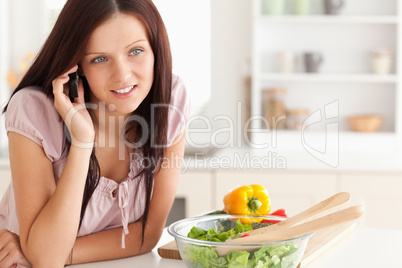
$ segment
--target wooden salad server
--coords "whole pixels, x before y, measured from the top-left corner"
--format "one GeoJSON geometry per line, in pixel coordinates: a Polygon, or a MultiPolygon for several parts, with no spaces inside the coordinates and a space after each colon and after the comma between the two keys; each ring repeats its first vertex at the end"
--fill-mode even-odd
{"type": "MultiPolygon", "coordinates": [[[[349,193],[345,192],[340,192],[328,198],[313,206],[308,209],[303,211],[296,215],[276,224],[271,225],[267,227],[265,227],[265,231],[272,232],[278,228],[288,227],[299,224],[307,220],[312,219],[337,208],[349,202],[351,197],[349,193]]],[[[250,235],[261,233],[262,228],[246,232],[250,235]]],[[[237,238],[230,241],[232,242],[236,242],[237,238]]]]}
{"type": "MultiPolygon", "coordinates": [[[[358,205],[330,214],[315,219],[291,226],[285,224],[279,225],[275,228],[270,228],[271,226],[258,229],[249,236],[232,240],[228,240],[229,243],[257,243],[275,241],[285,240],[293,238],[335,225],[358,219],[364,214],[364,206],[358,205]]],[[[216,250],[220,256],[225,256],[229,251],[236,250],[250,250],[250,247],[234,246],[229,246],[225,247],[217,247],[216,250]]]]}

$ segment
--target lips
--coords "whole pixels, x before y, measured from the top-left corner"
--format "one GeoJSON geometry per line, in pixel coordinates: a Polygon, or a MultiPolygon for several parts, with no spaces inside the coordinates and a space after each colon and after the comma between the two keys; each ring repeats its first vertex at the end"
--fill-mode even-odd
{"type": "Polygon", "coordinates": [[[132,85],[130,86],[126,86],[128,87],[121,88],[117,90],[113,90],[111,91],[115,97],[122,99],[130,97],[133,95],[137,88],[137,85],[132,85]]]}
{"type": "Polygon", "coordinates": [[[135,87],[133,86],[129,86],[127,87],[126,87],[122,89],[117,90],[113,90],[113,92],[120,94],[124,94],[129,92],[135,87]]]}

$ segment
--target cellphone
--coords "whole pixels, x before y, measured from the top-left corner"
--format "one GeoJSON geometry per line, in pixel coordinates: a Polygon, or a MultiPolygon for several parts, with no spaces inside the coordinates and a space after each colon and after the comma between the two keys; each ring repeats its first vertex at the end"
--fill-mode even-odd
{"type": "Polygon", "coordinates": [[[78,98],[78,84],[79,76],[77,72],[73,72],[75,73],[70,74],[69,91],[69,96],[71,101],[74,102],[74,98],[78,98]]]}

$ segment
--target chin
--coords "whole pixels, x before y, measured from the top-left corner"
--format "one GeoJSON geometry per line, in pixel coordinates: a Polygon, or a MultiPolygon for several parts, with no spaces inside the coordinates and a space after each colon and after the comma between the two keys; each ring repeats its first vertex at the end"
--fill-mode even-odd
{"type": "Polygon", "coordinates": [[[139,105],[135,105],[137,106],[125,107],[118,107],[114,112],[121,115],[128,116],[132,114],[132,113],[136,111],[139,105]]]}

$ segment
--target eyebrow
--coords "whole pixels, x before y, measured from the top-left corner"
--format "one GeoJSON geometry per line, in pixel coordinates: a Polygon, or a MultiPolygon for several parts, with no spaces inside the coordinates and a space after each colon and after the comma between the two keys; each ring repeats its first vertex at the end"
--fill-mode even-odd
{"type": "MultiPolygon", "coordinates": [[[[126,49],[135,44],[139,42],[143,42],[148,40],[145,39],[140,39],[126,46],[125,49],[126,49]]],[[[106,54],[108,53],[100,52],[88,52],[84,54],[84,56],[94,54],[106,54]]]]}

